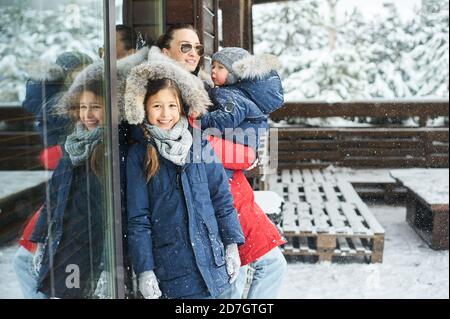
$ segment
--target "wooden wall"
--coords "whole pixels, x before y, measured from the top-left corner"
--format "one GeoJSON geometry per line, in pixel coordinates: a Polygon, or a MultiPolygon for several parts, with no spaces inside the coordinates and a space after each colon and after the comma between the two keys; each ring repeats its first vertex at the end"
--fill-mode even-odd
{"type": "MultiPolygon", "coordinates": [[[[218,50],[219,44],[219,33],[218,20],[219,0],[166,0],[164,3],[163,32],[171,26],[178,24],[192,24],[199,32],[201,42],[205,45],[206,61],[207,62],[212,54],[218,50]]],[[[126,0],[126,6],[124,3],[124,23],[133,27],[137,30],[145,32],[148,31],[156,39],[161,32],[155,35],[154,28],[154,22],[151,18],[154,13],[152,12],[153,8],[150,0],[126,0]]],[[[206,62],[207,69],[209,65],[206,62]]]]}

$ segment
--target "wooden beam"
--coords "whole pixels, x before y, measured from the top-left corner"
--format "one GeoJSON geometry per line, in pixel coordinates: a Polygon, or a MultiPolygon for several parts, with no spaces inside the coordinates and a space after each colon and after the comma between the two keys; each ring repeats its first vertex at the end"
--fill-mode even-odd
{"type": "Polygon", "coordinates": [[[314,102],[286,103],[282,108],[271,114],[271,120],[277,120],[286,119],[292,117],[342,117],[346,116],[351,117],[356,117],[361,116],[387,118],[400,117],[410,117],[417,116],[423,118],[442,116],[449,116],[449,105],[448,101],[425,101],[421,102],[413,101],[384,101],[380,102],[374,101],[361,101],[359,102],[350,102],[334,103],[314,102]]]}
{"type": "Polygon", "coordinates": [[[219,2],[222,13],[223,45],[225,47],[241,47],[252,52],[253,45],[252,26],[252,0],[223,0],[219,2]]]}

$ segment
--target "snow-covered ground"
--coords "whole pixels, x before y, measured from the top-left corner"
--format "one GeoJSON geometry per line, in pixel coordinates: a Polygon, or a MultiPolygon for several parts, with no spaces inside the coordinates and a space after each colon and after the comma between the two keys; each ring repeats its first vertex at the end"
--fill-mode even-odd
{"type": "MultiPolygon", "coordinates": [[[[371,264],[359,263],[349,264],[323,263],[319,264],[299,263],[290,263],[280,297],[292,299],[315,298],[321,299],[376,298],[449,298],[449,251],[434,251],[425,244],[405,221],[406,211],[404,207],[395,207],[383,205],[370,205],[371,210],[386,230],[384,260],[382,264],[371,264]]],[[[21,293],[16,281],[11,264],[11,260],[17,247],[11,246],[0,249],[0,298],[21,298],[21,293]]]]}
{"type": "Polygon", "coordinates": [[[449,251],[435,251],[428,247],[405,221],[406,209],[402,207],[396,207],[381,205],[369,205],[370,209],[386,231],[385,238],[384,260],[382,264],[336,264],[324,263],[320,264],[290,263],[280,297],[293,299],[302,298],[334,299],[385,298],[418,298],[422,299],[449,298],[449,251]]]}
{"type": "Polygon", "coordinates": [[[23,298],[22,294],[18,285],[12,265],[12,259],[17,249],[17,246],[12,246],[8,247],[4,247],[0,248],[0,299],[18,299],[23,298]]]}

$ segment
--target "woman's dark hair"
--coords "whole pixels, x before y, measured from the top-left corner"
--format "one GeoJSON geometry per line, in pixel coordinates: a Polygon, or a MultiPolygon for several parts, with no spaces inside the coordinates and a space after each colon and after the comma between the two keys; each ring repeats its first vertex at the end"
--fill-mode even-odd
{"type": "Polygon", "coordinates": [[[162,50],[163,48],[168,49],[170,48],[170,45],[174,37],[174,33],[179,30],[183,30],[186,29],[194,31],[199,36],[199,32],[192,25],[188,24],[177,24],[172,26],[171,26],[165,33],[160,36],[156,43],[158,47],[162,50]]]}
{"type": "MultiPolygon", "coordinates": [[[[149,98],[154,95],[158,92],[163,89],[168,89],[172,90],[178,98],[180,105],[181,110],[180,111],[182,115],[185,115],[183,104],[181,97],[181,92],[175,81],[165,78],[164,79],[150,80],[148,81],[146,94],[144,100],[144,108],[149,98]]],[[[155,176],[159,168],[159,164],[158,155],[156,149],[150,144],[148,144],[146,156],[144,162],[144,170],[147,182],[149,182],[152,177],[155,176]]],[[[142,130],[144,135],[147,140],[150,140],[151,137],[146,129],[142,125],[142,130]]]]}

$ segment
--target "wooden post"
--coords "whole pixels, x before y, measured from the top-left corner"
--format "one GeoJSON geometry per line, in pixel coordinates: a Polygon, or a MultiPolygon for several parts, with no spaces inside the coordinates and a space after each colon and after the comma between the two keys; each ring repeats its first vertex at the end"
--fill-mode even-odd
{"type": "Polygon", "coordinates": [[[253,45],[252,26],[252,0],[223,0],[219,2],[222,12],[223,47],[241,47],[252,52],[253,45]]]}
{"type": "Polygon", "coordinates": [[[449,250],[449,228],[448,230],[449,222],[449,214],[447,209],[447,212],[433,212],[433,219],[432,242],[432,249],[444,249],[449,250]]]}
{"type": "Polygon", "coordinates": [[[383,259],[384,243],[384,235],[375,235],[373,239],[372,253],[371,258],[371,263],[382,263],[383,259]]]}
{"type": "Polygon", "coordinates": [[[317,238],[317,251],[319,259],[319,262],[327,261],[331,262],[336,246],[336,242],[337,238],[336,235],[328,234],[320,234],[317,238]]]}

